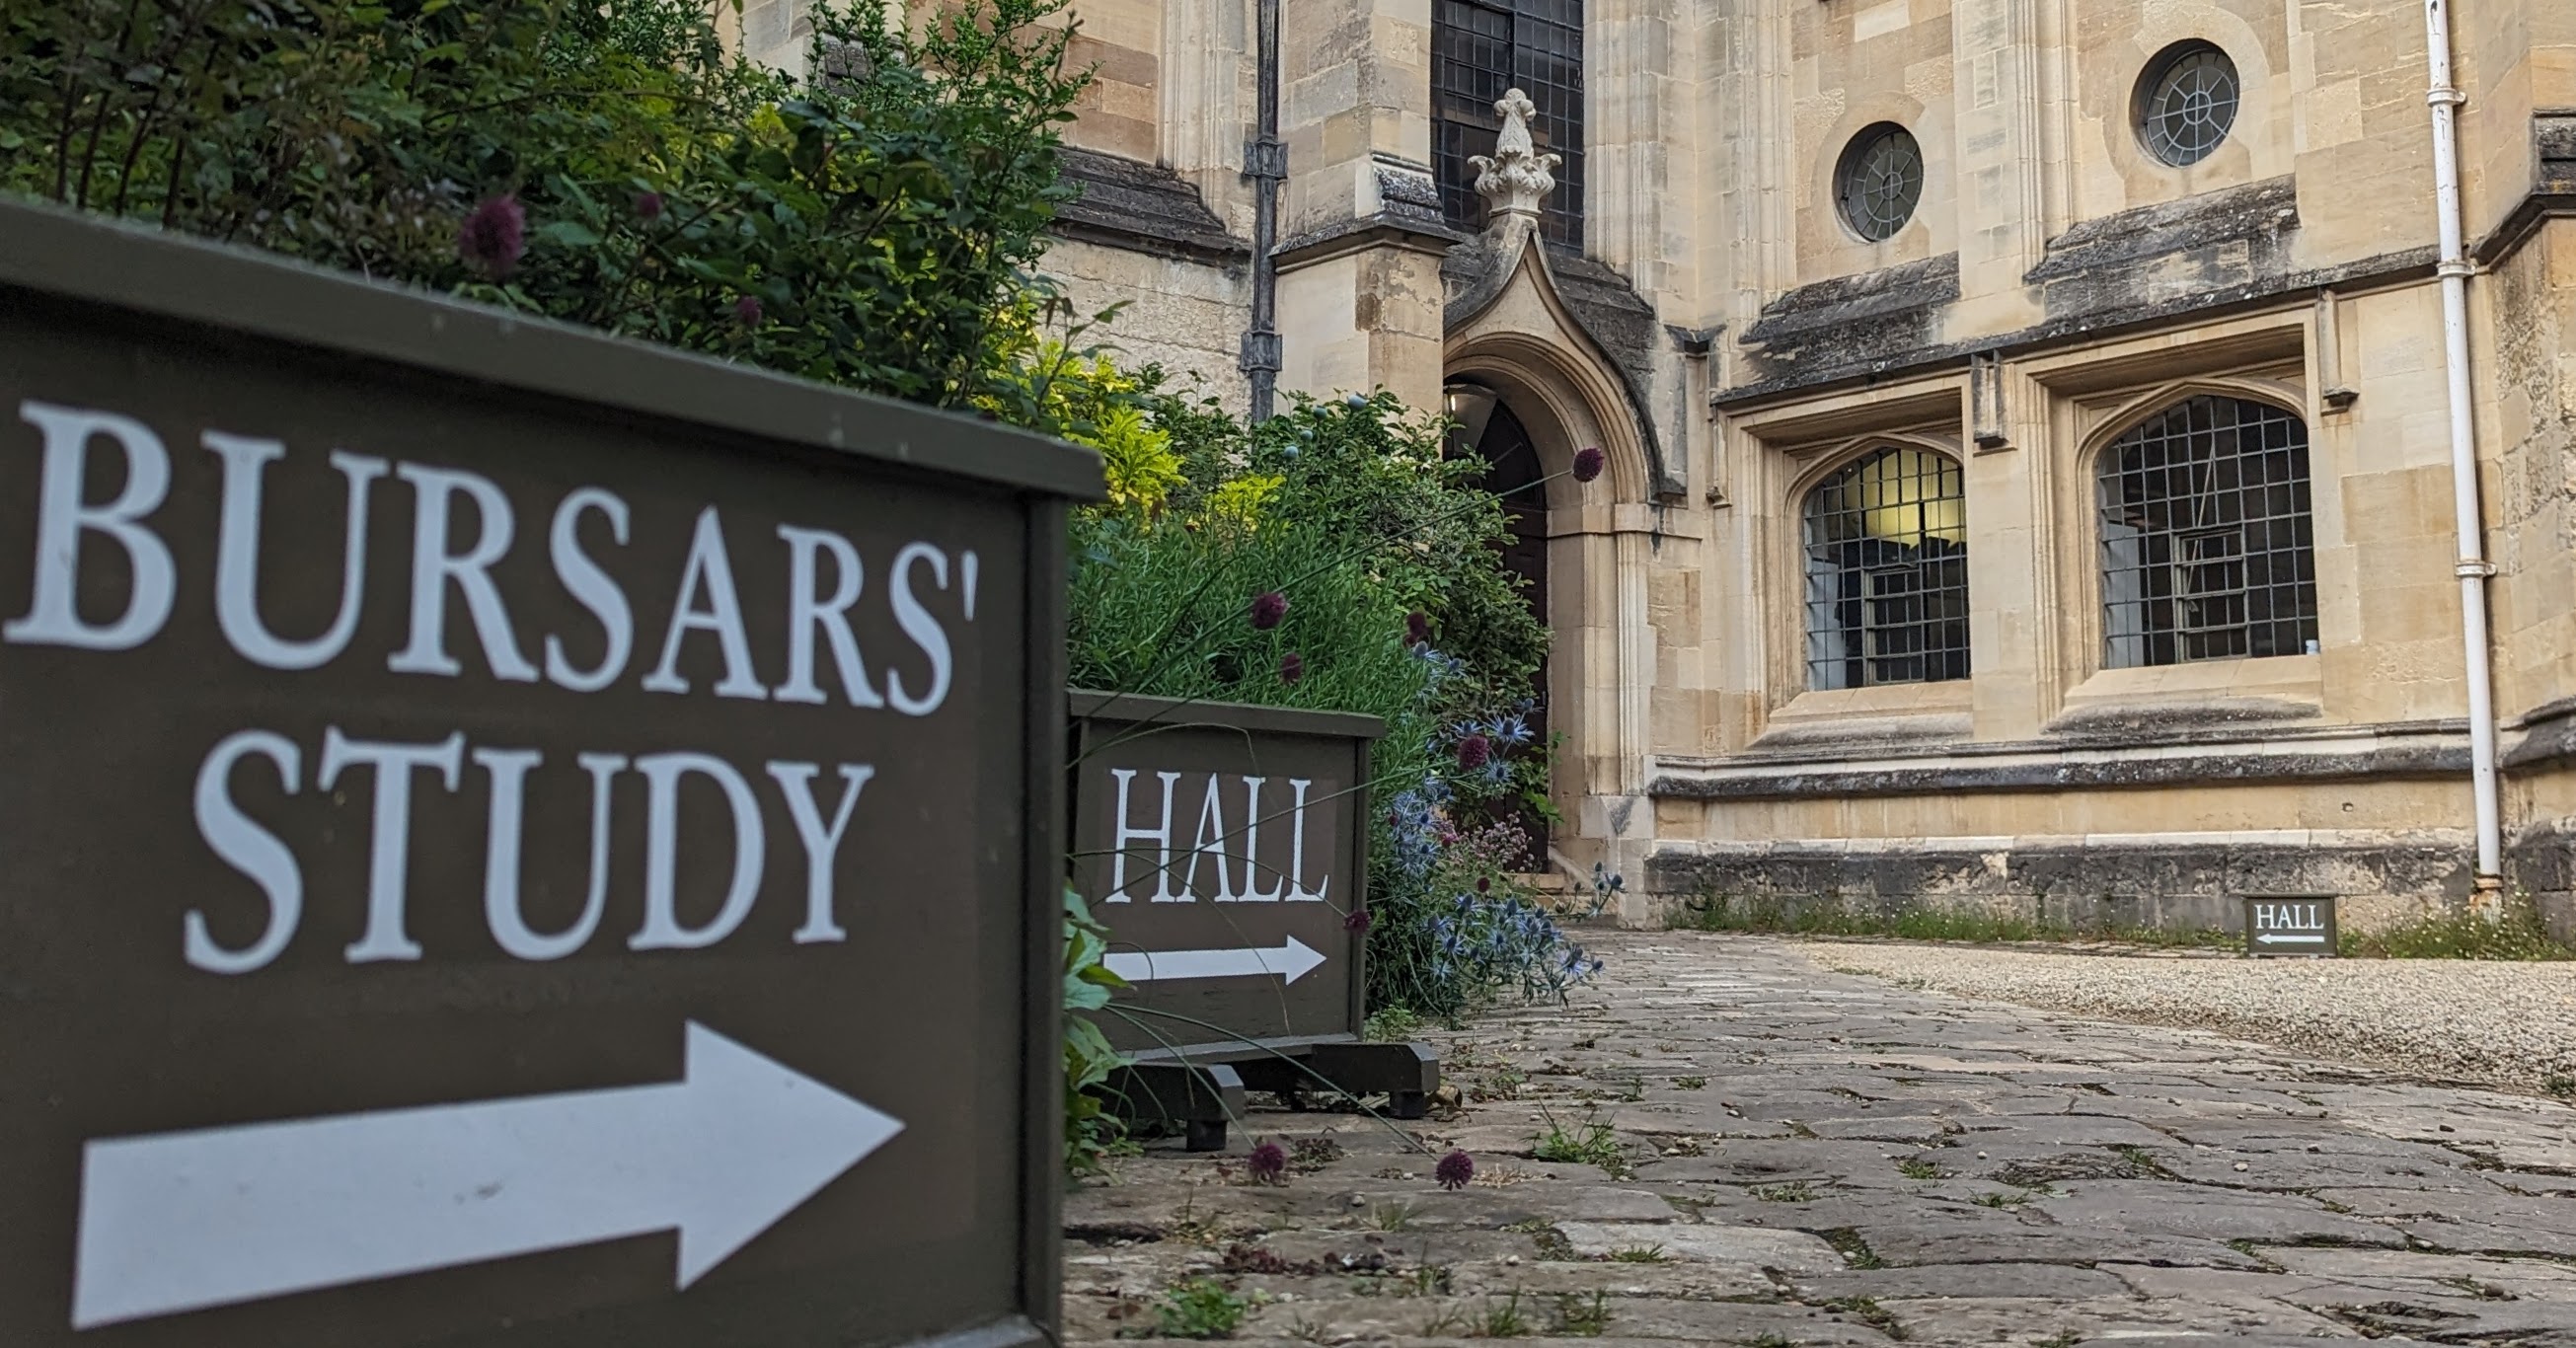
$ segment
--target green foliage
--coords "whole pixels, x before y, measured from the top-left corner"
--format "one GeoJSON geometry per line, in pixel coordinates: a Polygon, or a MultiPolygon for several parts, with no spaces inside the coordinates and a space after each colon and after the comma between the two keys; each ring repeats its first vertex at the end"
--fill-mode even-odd
{"type": "Polygon", "coordinates": [[[1910,1180],[1931,1181],[1943,1178],[1943,1173],[1935,1163],[1920,1157],[1908,1157],[1898,1161],[1896,1166],[1901,1176],[1910,1180]]]}
{"type": "Polygon", "coordinates": [[[1411,1010],[1400,1006],[1386,1008],[1373,1012],[1364,1020],[1362,1038],[1368,1042],[1399,1042],[1409,1040],[1423,1028],[1425,1022],[1411,1010]]]}
{"type": "Polygon", "coordinates": [[[1119,1122],[1106,1113],[1091,1089],[1104,1083],[1112,1070],[1126,1061],[1085,1014],[1105,1007],[1112,992],[1130,985],[1106,967],[1107,930],[1093,919],[1080,895],[1069,886],[1064,892],[1065,963],[1062,995],[1063,1009],[1065,1163],[1069,1176],[1097,1172],[1121,1133],[1119,1122]]]}
{"type": "Polygon", "coordinates": [[[1680,929],[1769,934],[1895,937],[1908,940],[1976,942],[2103,941],[2171,948],[2226,948],[2240,944],[2243,938],[2219,929],[2076,927],[1974,909],[1919,908],[1893,912],[1847,909],[1830,902],[1798,903],[1769,898],[1737,898],[1721,895],[1705,895],[1688,901],[1669,924],[1680,929]]]}
{"type": "Polygon", "coordinates": [[[1558,994],[1594,969],[1512,879],[1529,841],[1510,820],[1520,808],[1545,808],[1548,754],[1521,722],[1547,642],[1500,554],[1509,534],[1502,500],[1482,487],[1483,463],[1446,453],[1444,423],[1407,414],[1392,397],[1303,400],[1260,426],[1245,426],[1211,403],[1162,392],[1156,369],[1125,377],[1090,355],[1062,350],[1025,394],[1109,458],[1117,501],[1076,521],[1070,630],[1075,685],[1184,699],[1355,711],[1383,717],[1388,731],[1376,746],[1368,906],[1347,916],[1369,924],[1369,1007],[1444,1021],[1493,996],[1558,994]],[[1251,620],[1255,596],[1284,596],[1285,615],[1266,628],[1251,620]],[[1459,745],[1476,734],[1493,746],[1485,766],[1461,761],[1459,745]],[[1408,618],[1418,612],[1426,641],[1414,643],[1408,618]]]}
{"type": "Polygon", "coordinates": [[[2493,916],[2450,910],[2379,931],[2339,933],[2340,953],[2345,957],[2415,959],[2431,958],[2509,961],[2560,961],[2576,959],[2576,950],[2552,937],[2530,903],[2515,901],[2493,916]]]}
{"type": "Polygon", "coordinates": [[[1612,1125],[1589,1114],[1570,1128],[1556,1119],[1552,1113],[1544,1113],[1547,1128],[1535,1138],[1532,1154],[1534,1158],[1545,1161],[1596,1165],[1614,1178],[1623,1178],[1630,1168],[1612,1125]]]}
{"type": "Polygon", "coordinates": [[[1204,1340],[1231,1337],[1249,1309],[1249,1303],[1212,1278],[1192,1278],[1168,1287],[1156,1309],[1163,1337],[1204,1340]]]}
{"type": "Polygon", "coordinates": [[[1034,266],[1058,201],[1057,134],[1087,76],[1064,71],[1066,0],[966,0],[918,31],[898,32],[873,0],[816,6],[812,81],[797,83],[726,52],[716,24],[731,0],[66,0],[9,7],[0,44],[0,189],[236,242],[840,384],[949,406],[968,403],[1012,375],[1035,321],[1061,308],[1034,266]],[[525,255],[477,260],[460,255],[459,225],[480,202],[508,194],[525,209],[525,255]]]}
{"type": "Polygon", "coordinates": [[[1607,1257],[1610,1262],[1653,1264],[1670,1262],[1664,1251],[1665,1247],[1661,1244],[1622,1247],[1612,1250],[1607,1257]]]}
{"type": "Polygon", "coordinates": [[[1597,1337],[1604,1332],[1611,1317],[1605,1292],[1596,1290],[1587,1297],[1579,1294],[1561,1294],[1556,1298],[1555,1315],[1555,1333],[1564,1336],[1597,1337]]]}

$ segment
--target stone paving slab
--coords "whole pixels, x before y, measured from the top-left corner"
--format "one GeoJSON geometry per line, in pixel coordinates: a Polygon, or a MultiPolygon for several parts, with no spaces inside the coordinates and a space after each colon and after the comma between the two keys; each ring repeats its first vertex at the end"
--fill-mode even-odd
{"type": "Polygon", "coordinates": [[[1353,1112],[1286,1112],[1259,1098],[1223,1155],[1192,1155],[1158,1142],[1067,1197],[1066,1342],[1088,1344],[1154,1336],[1163,1295],[1185,1278],[1213,1278],[1247,1305],[1232,1341],[1446,1348],[1513,1336],[1528,1345],[1813,1344],[2306,1344],[2326,1340],[2576,1348],[2576,1109],[2554,1100],[2430,1084],[2189,1030],[2091,1021],[1836,973],[1771,940],[1701,935],[1602,932],[1585,943],[1609,961],[1603,982],[1562,1006],[1503,1009],[1437,1035],[1458,1107],[1427,1121],[1393,1126],[1353,1112]],[[1258,1138],[1278,1139],[1294,1159],[1281,1185],[1254,1184],[1242,1158],[1258,1138]],[[1455,1145],[1474,1154],[1478,1176],[1463,1192],[1444,1193],[1429,1178],[1435,1155],[1455,1145]]]}

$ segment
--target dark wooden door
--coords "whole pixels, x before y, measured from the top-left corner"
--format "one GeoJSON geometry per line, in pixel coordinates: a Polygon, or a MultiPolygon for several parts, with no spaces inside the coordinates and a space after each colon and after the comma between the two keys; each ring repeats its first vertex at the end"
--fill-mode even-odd
{"type": "MultiPolygon", "coordinates": [[[[1503,549],[1504,564],[1521,579],[1520,595],[1543,628],[1549,620],[1547,512],[1543,482],[1546,474],[1526,429],[1506,405],[1496,400],[1474,441],[1474,451],[1487,462],[1486,486],[1503,497],[1510,535],[1503,549]]],[[[1514,811],[1530,841],[1525,868],[1536,872],[1548,869],[1549,822],[1538,812],[1525,806],[1514,811]]],[[[1543,664],[1534,676],[1528,718],[1533,745],[1545,746],[1549,734],[1547,665],[1543,664]]]]}

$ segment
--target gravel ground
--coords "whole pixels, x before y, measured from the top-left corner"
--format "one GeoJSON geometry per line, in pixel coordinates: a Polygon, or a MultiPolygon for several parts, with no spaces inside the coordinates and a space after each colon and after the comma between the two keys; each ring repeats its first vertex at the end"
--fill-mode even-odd
{"type": "Polygon", "coordinates": [[[1821,969],[1878,974],[1907,986],[2112,1019],[2208,1029],[2321,1055],[2393,1067],[2433,1079],[2563,1094],[2576,1090],[2576,963],[2355,960],[2263,960],[2037,952],[2025,950],[1864,942],[1805,941],[1794,947],[1821,969]]]}

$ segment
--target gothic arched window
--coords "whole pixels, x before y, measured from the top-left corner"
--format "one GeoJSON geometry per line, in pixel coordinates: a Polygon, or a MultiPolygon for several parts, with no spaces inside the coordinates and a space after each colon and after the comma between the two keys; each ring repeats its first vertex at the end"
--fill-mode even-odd
{"type": "Polygon", "coordinates": [[[2127,431],[2103,451],[2097,468],[2106,667],[2137,667],[2211,659],[2294,655],[2310,649],[2318,635],[2307,429],[2299,417],[2270,403],[2204,394],[2170,406],[2127,431]]]}
{"type": "Polygon", "coordinates": [[[1500,119],[1493,106],[1510,88],[1521,88],[1537,110],[1530,127],[1536,151],[1561,156],[1553,172],[1558,184],[1541,213],[1541,234],[1549,242],[1578,250],[1582,242],[1583,188],[1583,0],[1433,0],[1432,130],[1434,169],[1446,220],[1455,227],[1472,232],[1483,226],[1483,205],[1474,188],[1476,174],[1467,159],[1494,154],[1500,119]]]}
{"type": "Polygon", "coordinates": [[[1806,495],[1803,510],[1809,686],[1816,690],[1967,678],[1970,672],[1963,472],[1957,461],[1929,450],[1890,446],[1867,453],[1823,480],[1806,495]]]}

